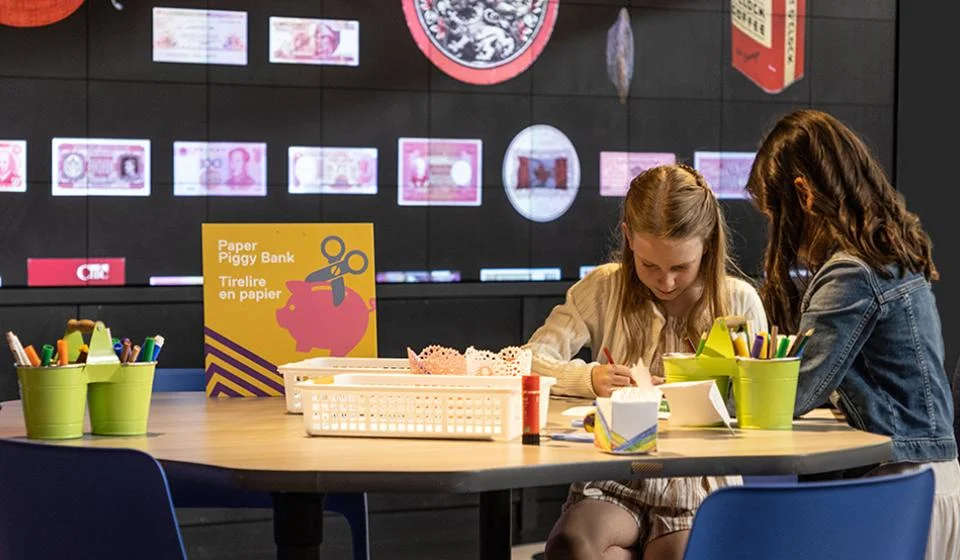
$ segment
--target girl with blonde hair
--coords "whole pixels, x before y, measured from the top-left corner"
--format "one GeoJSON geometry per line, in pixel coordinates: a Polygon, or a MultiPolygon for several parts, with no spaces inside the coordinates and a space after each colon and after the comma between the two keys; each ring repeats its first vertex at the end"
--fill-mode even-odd
{"type": "MultiPolygon", "coordinates": [[[[721,207],[706,181],[697,171],[685,165],[668,165],[649,169],[633,179],[623,204],[620,227],[622,244],[617,261],[599,267],[569,289],[564,303],[554,308],[543,326],[534,333],[527,345],[534,351],[534,372],[558,378],[552,393],[584,397],[609,396],[613,390],[630,384],[629,365],[639,363],[648,367],[656,382],[663,380],[662,356],[667,353],[687,351],[717,316],[738,315],[745,317],[752,333],[766,329],[765,313],[756,290],[745,281],[727,274],[734,269],[728,257],[728,233],[721,207]],[[587,345],[592,350],[592,363],[574,358],[587,345]],[[605,347],[610,351],[615,364],[598,361],[605,347]]],[[[696,509],[709,492],[724,486],[740,484],[740,477],[697,477],[583,482],[572,485],[563,512],[547,541],[547,560],[574,559],[682,558],[696,509]]]]}

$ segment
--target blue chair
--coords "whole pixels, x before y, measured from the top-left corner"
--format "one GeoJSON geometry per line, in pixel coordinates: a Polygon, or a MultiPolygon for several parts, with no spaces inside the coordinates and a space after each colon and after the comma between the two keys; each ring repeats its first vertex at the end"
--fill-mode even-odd
{"type": "Polygon", "coordinates": [[[167,560],[186,556],[164,471],[157,461],[143,452],[126,449],[98,449],[39,444],[0,439],[0,558],[33,559],[60,558],[129,558],[167,560]]]}
{"type": "Polygon", "coordinates": [[[723,488],[709,495],[697,511],[685,554],[685,560],[765,560],[775,558],[779,560],[839,559],[848,560],[915,560],[924,558],[931,518],[934,490],[934,476],[930,469],[924,468],[919,471],[898,475],[812,483],[723,488]]]}
{"type": "MultiPolygon", "coordinates": [[[[172,466],[167,469],[170,476],[170,486],[175,506],[185,508],[273,508],[273,502],[270,493],[238,489],[217,478],[197,482],[195,476],[187,477],[179,475],[179,467],[172,466]]],[[[350,526],[353,555],[354,560],[369,560],[369,528],[367,495],[363,493],[327,493],[324,500],[324,510],[337,513],[344,517],[350,526]]],[[[202,369],[188,368],[181,369],[169,368],[157,368],[154,379],[153,392],[205,391],[205,377],[202,369]]]]}

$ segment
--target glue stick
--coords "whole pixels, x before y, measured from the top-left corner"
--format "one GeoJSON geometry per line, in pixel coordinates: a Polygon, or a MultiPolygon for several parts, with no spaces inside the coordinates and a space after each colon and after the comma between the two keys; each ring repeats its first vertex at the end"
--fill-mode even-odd
{"type": "Polygon", "coordinates": [[[522,377],[523,422],[523,428],[522,443],[526,445],[539,445],[540,441],[539,429],[540,423],[539,414],[540,416],[540,387],[539,376],[535,375],[527,375],[522,377]]]}

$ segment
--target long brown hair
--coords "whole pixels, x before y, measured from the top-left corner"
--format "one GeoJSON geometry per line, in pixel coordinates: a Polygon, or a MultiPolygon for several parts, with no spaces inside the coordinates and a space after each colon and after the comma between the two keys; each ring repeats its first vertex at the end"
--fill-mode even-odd
{"type": "MultiPolygon", "coordinates": [[[[696,341],[716,316],[727,315],[726,271],[729,264],[727,227],[719,203],[704,179],[697,171],[685,165],[665,165],[646,170],[632,180],[623,204],[621,222],[626,224],[628,231],[650,235],[663,239],[681,239],[698,238],[703,241],[705,250],[701,263],[699,277],[704,291],[686,319],[688,337],[696,341]]],[[[627,342],[627,363],[636,363],[646,345],[645,331],[652,318],[655,296],[641,281],[637,274],[635,257],[625,236],[621,232],[618,259],[621,264],[620,275],[619,307],[627,342]]]]}
{"type": "Polygon", "coordinates": [[[921,226],[919,218],[907,210],[904,199],[891,185],[884,172],[862,140],[851,130],[831,115],[816,110],[800,110],[787,115],[779,120],[763,142],[753,165],[747,187],[756,204],[769,220],[768,242],[764,257],[765,280],[761,288],[761,295],[772,322],[793,331],[798,325],[803,283],[793,279],[800,276],[801,259],[812,274],[836,252],[844,251],[860,258],[880,274],[889,277],[889,265],[899,265],[901,272],[922,273],[929,281],[939,278],[931,254],[931,241],[921,226]],[[809,200],[804,200],[796,184],[801,179],[811,195],[809,200]]]}

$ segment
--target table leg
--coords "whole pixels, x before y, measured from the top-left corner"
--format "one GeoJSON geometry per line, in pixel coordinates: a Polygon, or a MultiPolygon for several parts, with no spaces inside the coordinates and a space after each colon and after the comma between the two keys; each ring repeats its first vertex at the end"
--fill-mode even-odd
{"type": "Polygon", "coordinates": [[[512,509],[511,492],[510,489],[485,492],[480,495],[479,513],[480,517],[480,560],[510,560],[511,556],[512,534],[512,509]]]}
{"type": "Polygon", "coordinates": [[[320,548],[323,538],[324,493],[272,493],[274,516],[274,536],[278,560],[320,560],[320,548]]]}

